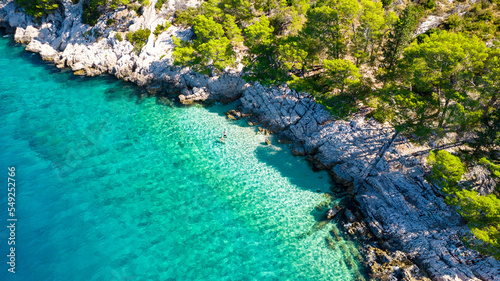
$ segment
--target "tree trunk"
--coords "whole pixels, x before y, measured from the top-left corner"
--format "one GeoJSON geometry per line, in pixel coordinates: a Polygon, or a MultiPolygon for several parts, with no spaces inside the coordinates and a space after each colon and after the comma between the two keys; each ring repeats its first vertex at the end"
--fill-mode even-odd
{"type": "Polygon", "coordinates": [[[442,112],[441,119],[439,123],[438,127],[442,128],[444,123],[448,107],[450,100],[448,97],[445,102],[445,104],[442,112]]]}
{"type": "Polygon", "coordinates": [[[493,106],[497,99],[497,94],[494,94],[485,106],[484,105],[483,112],[483,118],[485,118],[487,117],[489,112],[489,108],[493,106]]]}

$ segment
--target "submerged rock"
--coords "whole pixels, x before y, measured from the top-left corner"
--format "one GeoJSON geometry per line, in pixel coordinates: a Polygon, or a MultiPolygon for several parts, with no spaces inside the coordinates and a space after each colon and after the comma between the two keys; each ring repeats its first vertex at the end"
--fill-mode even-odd
{"type": "Polygon", "coordinates": [[[338,214],[341,209],[341,207],[337,205],[334,206],[334,207],[328,210],[326,214],[326,218],[330,220],[331,219],[332,219],[338,214]]]}

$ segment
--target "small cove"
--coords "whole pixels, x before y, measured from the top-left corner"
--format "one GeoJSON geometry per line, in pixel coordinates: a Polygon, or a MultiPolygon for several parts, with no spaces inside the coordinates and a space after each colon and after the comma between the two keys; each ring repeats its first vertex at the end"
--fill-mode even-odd
{"type": "MultiPolygon", "coordinates": [[[[232,106],[201,106],[181,107],[159,104],[153,97],[142,97],[136,87],[109,77],[79,77],[46,64],[6,38],[0,38],[0,109],[2,132],[0,139],[0,157],[4,171],[0,176],[5,183],[8,166],[16,166],[18,228],[16,235],[17,273],[13,276],[5,270],[0,273],[0,280],[355,280],[360,267],[359,263],[345,264],[354,254],[341,249],[352,249],[352,241],[335,241],[334,250],[328,247],[326,242],[334,223],[315,231],[315,207],[328,199],[320,192],[329,192],[330,182],[326,172],[313,172],[304,160],[293,156],[286,145],[265,146],[263,137],[243,121],[227,121],[223,113],[232,106]],[[224,129],[229,133],[225,145],[217,141],[224,129]]],[[[5,222],[7,217],[7,193],[2,191],[0,219],[5,222]]],[[[0,262],[6,264],[7,245],[3,242],[0,262]]]]}

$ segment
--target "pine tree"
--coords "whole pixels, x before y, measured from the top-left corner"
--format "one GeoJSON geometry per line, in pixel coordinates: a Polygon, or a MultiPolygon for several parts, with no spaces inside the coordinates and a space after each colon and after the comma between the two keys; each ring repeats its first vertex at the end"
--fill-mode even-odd
{"type": "Polygon", "coordinates": [[[410,4],[403,11],[400,17],[396,22],[393,29],[390,33],[388,38],[383,47],[383,55],[382,66],[388,71],[392,71],[403,51],[413,38],[414,32],[417,26],[420,15],[419,10],[414,6],[410,4]]]}
{"type": "Polygon", "coordinates": [[[323,62],[330,85],[335,88],[340,89],[342,94],[343,94],[346,87],[358,81],[361,76],[357,67],[351,62],[347,60],[339,59],[335,59],[333,60],[324,60],[323,62]]]}
{"type": "Polygon", "coordinates": [[[356,16],[359,9],[359,3],[355,0],[330,0],[320,2],[317,7],[309,9],[307,13],[307,21],[302,31],[301,36],[307,41],[309,41],[309,48],[312,50],[307,50],[309,54],[319,56],[318,51],[326,50],[327,58],[341,59],[346,53],[346,38],[352,23],[356,16]]]}

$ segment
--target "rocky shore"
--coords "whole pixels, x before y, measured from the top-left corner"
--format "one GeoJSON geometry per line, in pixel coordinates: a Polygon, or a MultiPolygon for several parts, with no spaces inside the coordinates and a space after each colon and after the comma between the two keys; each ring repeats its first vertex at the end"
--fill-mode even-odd
{"type": "Polygon", "coordinates": [[[35,22],[16,8],[12,0],[3,0],[0,4],[0,23],[14,34],[16,42],[27,44],[26,50],[39,53],[44,60],[52,61],[59,67],[69,67],[78,75],[98,75],[107,73],[142,86],[152,92],[179,96],[180,102],[213,101],[226,102],[240,100],[239,110],[243,115],[248,114],[267,129],[276,134],[278,139],[292,143],[294,155],[306,155],[316,168],[328,170],[335,181],[343,185],[351,196],[354,209],[347,209],[343,214],[348,222],[346,230],[354,236],[374,235],[383,250],[368,247],[365,252],[372,275],[388,280],[423,280],[427,278],[434,280],[500,280],[500,261],[481,255],[465,246],[461,238],[469,233],[465,223],[453,209],[445,204],[442,194],[424,179],[427,168],[414,147],[391,127],[367,118],[362,111],[348,121],[333,120],[326,110],[309,95],[295,92],[286,87],[265,87],[257,83],[247,84],[237,72],[211,77],[173,66],[172,56],[173,44],[171,35],[187,39],[193,36],[192,31],[172,26],[157,37],[152,33],[146,45],[137,56],[128,40],[117,40],[114,34],[146,28],[153,30],[172,16],[175,10],[199,4],[180,0],[169,0],[158,13],[155,9],[155,0],[151,1],[140,16],[124,8],[107,11],[94,28],[81,23],[81,2],[75,5],[69,0],[64,0],[60,11],[45,18],[40,22],[35,22]],[[105,24],[109,18],[116,22],[110,27],[105,24]]]}

